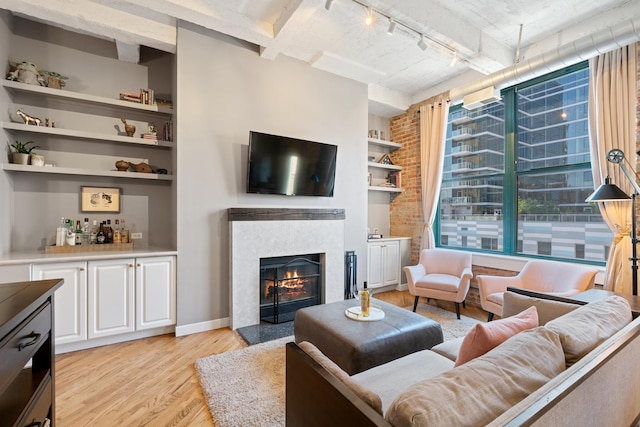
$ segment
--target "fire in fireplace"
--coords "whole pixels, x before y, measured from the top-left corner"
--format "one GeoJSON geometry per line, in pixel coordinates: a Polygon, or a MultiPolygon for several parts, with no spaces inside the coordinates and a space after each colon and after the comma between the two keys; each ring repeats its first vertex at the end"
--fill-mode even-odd
{"type": "Polygon", "coordinates": [[[260,320],[271,323],[280,323],[293,320],[296,311],[301,308],[320,304],[321,294],[322,272],[320,254],[310,254],[271,258],[260,258],[260,320]]]}

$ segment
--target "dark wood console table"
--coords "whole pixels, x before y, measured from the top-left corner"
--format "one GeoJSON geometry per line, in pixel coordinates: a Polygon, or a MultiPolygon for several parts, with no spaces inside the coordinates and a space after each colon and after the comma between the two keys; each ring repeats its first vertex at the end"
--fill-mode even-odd
{"type": "Polygon", "coordinates": [[[0,284],[0,427],[36,426],[43,427],[55,425],[54,350],[54,340],[53,325],[54,319],[53,292],[65,282],[61,279],[0,284]]]}

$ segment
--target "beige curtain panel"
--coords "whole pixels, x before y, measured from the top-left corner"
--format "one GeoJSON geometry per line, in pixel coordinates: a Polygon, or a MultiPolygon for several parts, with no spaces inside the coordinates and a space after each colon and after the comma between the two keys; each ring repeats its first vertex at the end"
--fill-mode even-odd
{"type": "Polygon", "coordinates": [[[436,217],[443,170],[446,133],[449,108],[449,100],[420,106],[420,147],[421,169],[421,187],[423,214],[423,227],[421,243],[421,249],[435,248],[435,237],[433,231],[433,225],[436,217]]]}
{"type": "MultiPolygon", "coordinates": [[[[606,153],[612,149],[621,149],[634,167],[636,155],[636,100],[637,94],[636,83],[637,57],[636,44],[627,46],[590,59],[589,122],[591,162],[595,188],[603,184],[606,177],[610,176],[613,182],[628,194],[632,194],[633,188],[618,166],[606,161],[606,153]]],[[[610,248],[605,277],[605,290],[631,294],[631,267],[629,259],[632,247],[630,235],[632,203],[627,202],[604,202],[598,204],[605,221],[614,233],[610,248]]]]}

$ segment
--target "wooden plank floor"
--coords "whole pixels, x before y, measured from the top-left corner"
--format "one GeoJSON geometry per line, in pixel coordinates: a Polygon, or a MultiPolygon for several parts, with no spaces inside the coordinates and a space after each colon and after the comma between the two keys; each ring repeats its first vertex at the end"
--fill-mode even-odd
{"type": "MultiPolygon", "coordinates": [[[[246,347],[244,341],[232,330],[225,328],[181,337],[166,335],[64,354],[56,356],[56,418],[58,427],[101,426],[214,426],[195,374],[194,363],[196,359],[246,347]]],[[[391,291],[375,294],[376,298],[404,307],[413,305],[413,297],[406,292],[391,291]]],[[[467,306],[462,312],[469,317],[486,320],[486,313],[479,308],[467,306]]],[[[454,312],[454,303],[432,301],[433,304],[454,312]]]]}

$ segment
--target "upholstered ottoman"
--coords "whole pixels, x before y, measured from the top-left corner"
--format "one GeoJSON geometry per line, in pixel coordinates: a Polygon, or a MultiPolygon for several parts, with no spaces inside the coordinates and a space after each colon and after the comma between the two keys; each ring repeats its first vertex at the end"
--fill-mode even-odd
{"type": "Polygon", "coordinates": [[[372,305],[381,308],[386,315],[383,319],[375,321],[361,321],[349,319],[345,315],[345,309],[359,305],[359,300],[349,300],[303,308],[296,312],[294,323],[295,343],[308,341],[315,345],[318,349],[350,375],[355,374],[415,352],[427,349],[444,341],[441,326],[436,322],[410,311],[379,300],[372,300],[372,305]]]}

